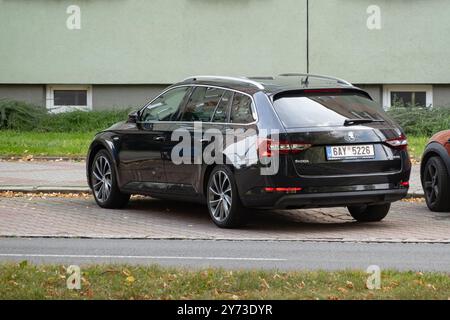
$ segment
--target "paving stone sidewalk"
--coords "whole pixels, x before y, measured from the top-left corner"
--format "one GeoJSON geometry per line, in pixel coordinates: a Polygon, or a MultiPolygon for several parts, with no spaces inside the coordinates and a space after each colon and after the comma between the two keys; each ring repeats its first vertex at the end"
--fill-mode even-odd
{"type": "Polygon", "coordinates": [[[23,237],[78,237],[103,238],[192,239],[239,240],[284,240],[350,242],[417,242],[450,243],[450,213],[437,213],[429,211],[423,201],[413,203],[402,201],[394,203],[388,216],[380,223],[356,223],[345,208],[330,208],[305,210],[255,211],[248,210],[250,224],[245,227],[229,230],[217,228],[211,221],[205,206],[187,203],[163,201],[150,198],[134,198],[125,209],[119,210],[100,209],[90,196],[86,198],[48,198],[28,197],[0,198],[0,236],[23,237]]]}
{"type": "MultiPolygon", "coordinates": [[[[0,161],[0,191],[41,191],[46,192],[50,191],[73,192],[89,192],[86,180],[85,166],[85,162],[65,161],[16,162],[10,161],[0,161]]],[[[414,165],[413,168],[410,181],[410,194],[413,196],[423,196],[423,191],[420,182],[419,165],[414,165]]]]}

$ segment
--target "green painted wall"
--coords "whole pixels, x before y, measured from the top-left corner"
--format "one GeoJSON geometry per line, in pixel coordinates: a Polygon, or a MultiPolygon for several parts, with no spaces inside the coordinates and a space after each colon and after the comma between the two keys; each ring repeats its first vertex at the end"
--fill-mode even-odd
{"type": "MultiPolygon", "coordinates": [[[[127,84],[172,83],[192,74],[270,75],[285,72],[305,72],[307,60],[306,51],[306,0],[0,0],[0,84],[54,83],[113,84],[127,84]],[[81,7],[81,30],[67,30],[67,7],[73,3],[81,7]]],[[[309,0],[310,12],[310,72],[334,75],[361,84],[392,83],[450,83],[450,0],[309,0]],[[381,10],[381,30],[367,29],[367,6],[377,4],[381,10]]]]}
{"type": "Polygon", "coordinates": [[[310,0],[310,68],[312,72],[330,74],[344,78],[356,83],[450,83],[450,1],[446,0],[310,0]],[[377,4],[381,10],[381,30],[368,30],[366,22],[369,16],[366,12],[368,5],[377,4]]]}
{"type": "Polygon", "coordinates": [[[193,74],[265,75],[294,70],[306,71],[306,1],[292,0],[86,0],[0,0],[0,83],[61,83],[118,84],[171,83],[193,74]],[[66,8],[73,3],[81,7],[81,30],[69,30],[66,26],[66,8]]]}

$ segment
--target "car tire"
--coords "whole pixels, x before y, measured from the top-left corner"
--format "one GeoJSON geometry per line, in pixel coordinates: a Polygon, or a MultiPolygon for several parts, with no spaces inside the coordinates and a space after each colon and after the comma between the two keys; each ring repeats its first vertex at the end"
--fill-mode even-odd
{"type": "Polygon", "coordinates": [[[348,209],[349,212],[354,219],[359,222],[377,222],[383,220],[389,212],[391,204],[387,203],[385,204],[372,205],[354,206],[349,206],[348,209]]]}
{"type": "Polygon", "coordinates": [[[206,196],[208,211],[214,223],[221,228],[234,228],[240,226],[245,223],[244,211],[238,192],[233,172],[226,166],[219,165],[215,167],[210,174],[208,179],[206,191],[206,196]]]}
{"type": "Polygon", "coordinates": [[[422,185],[425,195],[426,204],[431,211],[441,212],[446,211],[450,211],[450,184],[448,172],[444,162],[440,157],[435,156],[428,159],[424,167],[424,170],[422,176],[422,185]]]}
{"type": "Polygon", "coordinates": [[[129,201],[131,195],[123,193],[118,189],[116,171],[109,153],[105,150],[100,150],[94,157],[90,170],[90,180],[95,201],[101,208],[118,209],[125,207],[129,201]]]}

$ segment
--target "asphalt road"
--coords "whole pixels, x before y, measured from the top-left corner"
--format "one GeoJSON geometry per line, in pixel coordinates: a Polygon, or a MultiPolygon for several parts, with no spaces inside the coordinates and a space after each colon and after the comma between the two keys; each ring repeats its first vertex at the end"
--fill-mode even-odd
{"type": "Polygon", "coordinates": [[[150,240],[108,239],[24,238],[0,238],[0,262],[7,262],[27,260],[34,263],[55,263],[67,265],[74,264],[80,265],[98,263],[157,264],[168,266],[199,268],[211,266],[232,269],[254,268],[287,270],[320,269],[328,270],[349,269],[365,269],[370,265],[377,265],[384,269],[450,272],[450,244],[378,243],[349,243],[286,241],[247,241],[203,240],[150,240]]]}

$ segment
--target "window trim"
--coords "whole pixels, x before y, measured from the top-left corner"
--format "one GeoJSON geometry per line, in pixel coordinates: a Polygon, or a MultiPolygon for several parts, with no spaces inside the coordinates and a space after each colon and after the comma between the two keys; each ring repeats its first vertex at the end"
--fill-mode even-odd
{"type": "Polygon", "coordinates": [[[74,110],[85,110],[92,111],[92,85],[47,85],[46,90],[46,109],[50,112],[56,112],[56,113],[69,111],[74,110]],[[54,106],[54,90],[86,90],[87,94],[86,106],[54,106]]]}
{"type": "Polygon", "coordinates": [[[386,110],[390,109],[392,105],[391,96],[391,92],[405,92],[426,91],[426,107],[433,107],[433,85],[383,85],[383,109],[386,110]]]}
{"type": "MultiPolygon", "coordinates": [[[[245,95],[249,97],[252,101],[251,107],[253,116],[255,120],[250,123],[237,123],[223,122],[225,123],[217,122],[201,122],[208,124],[241,125],[245,126],[252,125],[256,124],[259,119],[258,113],[256,107],[255,100],[253,96],[247,93],[241,91],[220,86],[213,85],[199,84],[185,84],[179,85],[172,86],[166,89],[139,109],[138,113],[141,114],[142,111],[150,105],[157,99],[164,94],[170,90],[181,87],[195,87],[199,86],[204,87],[212,87],[229,91],[240,93],[245,95]]],[[[176,122],[179,123],[191,123],[193,122],[180,121],[176,120],[166,121],[155,121],[147,121],[144,123],[172,123],[176,122]]]]}

